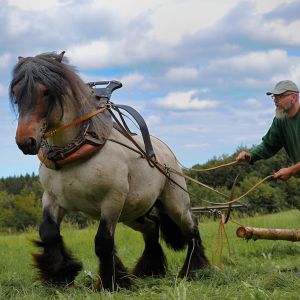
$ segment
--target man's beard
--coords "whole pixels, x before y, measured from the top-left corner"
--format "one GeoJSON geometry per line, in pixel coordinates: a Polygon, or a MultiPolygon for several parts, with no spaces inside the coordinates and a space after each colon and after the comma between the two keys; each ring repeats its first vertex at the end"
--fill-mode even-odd
{"type": "Polygon", "coordinates": [[[275,117],[278,119],[282,119],[287,115],[284,109],[279,108],[277,107],[275,111],[275,117]]]}
{"type": "Polygon", "coordinates": [[[277,119],[281,119],[285,117],[286,115],[287,117],[287,112],[293,107],[293,103],[289,103],[287,104],[281,108],[276,107],[275,114],[275,115],[277,119]]]}

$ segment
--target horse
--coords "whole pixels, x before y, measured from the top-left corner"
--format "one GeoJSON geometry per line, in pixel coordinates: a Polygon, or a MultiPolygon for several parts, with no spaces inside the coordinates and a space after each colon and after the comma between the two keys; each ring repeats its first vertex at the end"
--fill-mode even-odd
{"type": "MultiPolygon", "coordinates": [[[[132,136],[133,144],[117,127],[108,106],[99,111],[99,99],[88,85],[78,75],[75,68],[68,63],[64,53],[51,52],[29,57],[19,57],[13,70],[9,93],[11,103],[17,116],[16,144],[25,155],[38,155],[40,159],[39,178],[44,191],[42,198],[42,221],[39,228],[40,240],[34,241],[39,251],[32,255],[41,283],[62,286],[73,284],[83,266],[66,247],[60,232],[60,225],[67,211],[80,211],[100,222],[94,239],[95,253],[99,261],[99,274],[95,289],[114,291],[120,288],[130,288],[134,283],[134,278],[138,277],[166,275],[167,261],[159,240],[161,236],[168,247],[176,251],[188,247],[185,261],[177,276],[192,278],[200,270],[209,266],[199,232],[197,220],[191,213],[189,196],[186,190],[186,183],[184,178],[175,174],[166,175],[152,165],[137,149],[143,149],[144,143],[141,135],[132,136]],[[145,244],[143,252],[131,272],[126,268],[117,254],[114,238],[118,221],[141,233],[145,244]],[[81,121],[89,114],[88,120],[81,121]]],[[[181,168],[175,156],[168,146],[156,137],[151,136],[155,157],[159,163],[181,172],[181,168]]]]}

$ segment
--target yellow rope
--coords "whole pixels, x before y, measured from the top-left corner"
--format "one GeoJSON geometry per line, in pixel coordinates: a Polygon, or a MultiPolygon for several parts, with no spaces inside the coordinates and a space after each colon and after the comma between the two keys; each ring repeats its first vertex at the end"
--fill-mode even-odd
{"type": "MultiPolygon", "coordinates": [[[[261,180],[252,187],[245,193],[239,197],[229,201],[225,202],[215,202],[205,201],[208,203],[216,205],[232,204],[239,201],[246,196],[257,187],[264,182],[274,177],[274,175],[269,175],[261,180]]],[[[169,168],[169,171],[180,176],[185,178],[199,185],[216,193],[223,196],[228,199],[230,199],[231,198],[227,195],[207,185],[202,183],[199,181],[172,168],[169,168]]]]}
{"type": "Polygon", "coordinates": [[[188,168],[184,166],[178,161],[179,165],[184,169],[198,172],[203,172],[210,171],[225,167],[233,165],[237,163],[238,163],[238,161],[234,161],[227,163],[223,164],[213,167],[202,169],[200,169],[188,168]]]}
{"type": "MultiPolygon", "coordinates": [[[[229,198],[229,196],[203,183],[189,176],[177,171],[178,170],[172,169],[174,168],[169,168],[168,170],[173,173],[185,178],[195,183],[218,194],[221,195],[226,198],[229,198]]],[[[208,202],[211,203],[213,202],[208,202]]]]}
{"type": "Polygon", "coordinates": [[[245,193],[239,197],[225,203],[213,203],[218,205],[227,204],[232,204],[239,201],[246,196],[257,187],[261,184],[270,179],[274,177],[274,175],[271,175],[267,176],[261,180],[252,187],[245,193]]]}

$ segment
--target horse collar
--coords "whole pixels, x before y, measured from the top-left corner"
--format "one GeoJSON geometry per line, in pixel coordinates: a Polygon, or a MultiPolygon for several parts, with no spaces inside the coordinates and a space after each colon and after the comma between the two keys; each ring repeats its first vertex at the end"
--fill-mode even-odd
{"type": "Polygon", "coordinates": [[[78,136],[69,143],[63,146],[58,146],[50,145],[45,139],[43,142],[40,150],[38,154],[38,157],[42,164],[44,164],[48,168],[56,170],[60,169],[67,164],[84,158],[88,158],[103,147],[107,139],[100,137],[94,132],[88,130],[90,125],[90,120],[86,120],[83,124],[83,129],[78,136]]]}

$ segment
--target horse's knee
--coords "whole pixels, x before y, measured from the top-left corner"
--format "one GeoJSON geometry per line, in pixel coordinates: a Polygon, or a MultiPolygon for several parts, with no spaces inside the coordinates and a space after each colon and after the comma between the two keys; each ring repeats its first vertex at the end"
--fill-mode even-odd
{"type": "Polygon", "coordinates": [[[99,228],[97,233],[95,237],[95,252],[101,261],[106,259],[108,258],[112,258],[112,256],[114,249],[114,241],[113,237],[108,228],[106,220],[102,219],[101,219],[99,228]]]}
{"type": "Polygon", "coordinates": [[[39,228],[39,234],[42,241],[46,243],[55,243],[61,240],[61,237],[59,228],[58,224],[55,223],[51,217],[49,212],[46,209],[43,213],[43,220],[39,228]]]}

